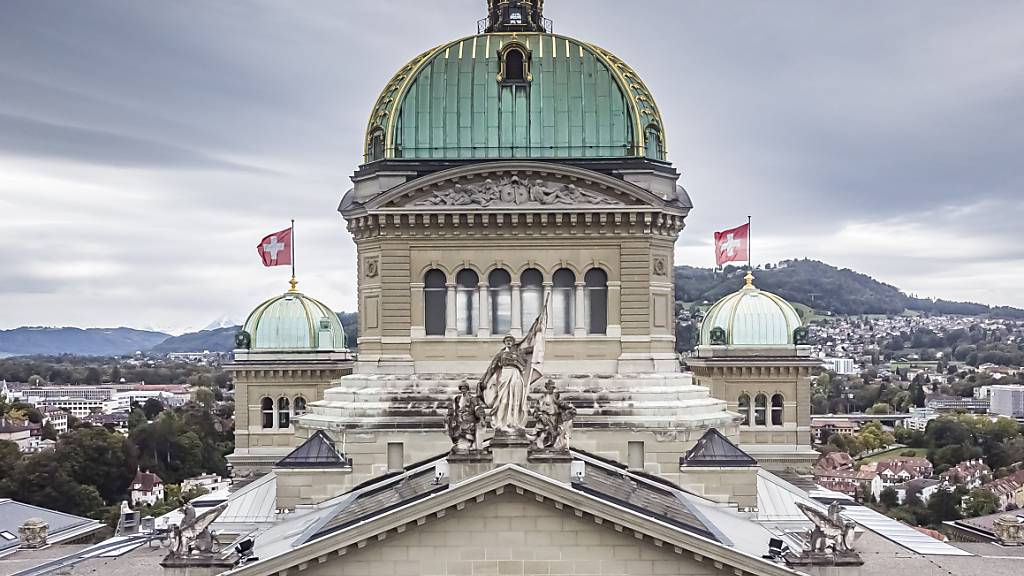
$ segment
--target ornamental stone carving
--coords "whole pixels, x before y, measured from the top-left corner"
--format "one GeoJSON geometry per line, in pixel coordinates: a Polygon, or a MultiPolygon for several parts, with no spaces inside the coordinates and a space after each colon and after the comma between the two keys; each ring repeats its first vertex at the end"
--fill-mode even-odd
{"type": "Polygon", "coordinates": [[[656,257],[653,261],[653,273],[657,276],[667,276],[667,266],[665,258],[661,257],[656,257]]]}
{"type": "Polygon", "coordinates": [[[365,276],[369,278],[374,278],[378,276],[379,272],[379,262],[377,258],[369,258],[365,260],[365,276]]]}
{"type": "Polygon", "coordinates": [[[569,403],[561,399],[552,379],[547,379],[544,391],[531,412],[535,420],[535,430],[532,449],[536,450],[562,452],[567,451],[571,440],[572,422],[576,414],[576,409],[569,403]]]}
{"type": "Polygon", "coordinates": [[[431,195],[417,202],[416,206],[435,206],[452,207],[467,206],[500,207],[538,206],[623,205],[622,202],[585,190],[573,184],[566,184],[535,179],[526,179],[514,175],[499,180],[487,179],[482,182],[464,184],[456,183],[450,188],[436,191],[431,195]]]}

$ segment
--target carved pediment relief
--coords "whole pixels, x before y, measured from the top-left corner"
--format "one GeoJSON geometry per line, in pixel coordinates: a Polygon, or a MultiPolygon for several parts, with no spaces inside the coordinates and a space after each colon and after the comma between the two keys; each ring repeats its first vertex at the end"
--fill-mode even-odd
{"type": "Polygon", "coordinates": [[[563,182],[556,179],[528,178],[514,174],[510,176],[503,176],[475,181],[447,182],[422,195],[418,195],[411,205],[425,207],[519,207],[620,206],[625,205],[622,201],[607,195],[588,190],[577,183],[563,182]]]}

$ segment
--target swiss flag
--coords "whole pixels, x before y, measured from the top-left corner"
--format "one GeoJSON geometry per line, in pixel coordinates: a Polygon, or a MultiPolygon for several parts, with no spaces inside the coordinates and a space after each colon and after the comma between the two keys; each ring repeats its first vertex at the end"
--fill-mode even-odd
{"type": "Polygon", "coordinates": [[[273,233],[263,238],[257,247],[258,252],[265,267],[284,265],[290,265],[292,262],[292,227],[278,232],[273,233]]]}
{"type": "Polygon", "coordinates": [[[719,232],[715,232],[714,237],[716,252],[716,260],[717,266],[721,267],[724,263],[735,261],[742,261],[748,259],[749,223],[735,228],[719,232]]]}

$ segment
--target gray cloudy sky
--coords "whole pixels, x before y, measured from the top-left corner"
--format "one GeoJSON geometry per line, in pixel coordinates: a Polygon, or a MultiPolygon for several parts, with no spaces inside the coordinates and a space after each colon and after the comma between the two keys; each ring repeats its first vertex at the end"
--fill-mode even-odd
{"type": "MultiPolygon", "coordinates": [[[[313,0],[287,1],[4,0],[0,5],[0,215],[6,239],[0,297],[0,329],[24,325],[131,326],[180,330],[203,326],[226,313],[237,320],[262,299],[286,288],[286,269],[263,269],[253,248],[262,236],[296,219],[300,287],[340,311],[355,309],[354,247],[335,208],[359,161],[362,131],[378,91],[401,65],[427,47],[474,32],[484,0],[400,1],[313,0]]],[[[547,11],[557,32],[597,42],[632,64],[655,93],[667,123],[669,153],[696,205],[678,246],[677,262],[705,266],[712,264],[711,233],[753,217],[755,262],[807,256],[867,273],[919,295],[1024,306],[1024,245],[1019,234],[1024,208],[1021,186],[1024,122],[1024,2],[801,1],[549,0],[547,11]]]]}

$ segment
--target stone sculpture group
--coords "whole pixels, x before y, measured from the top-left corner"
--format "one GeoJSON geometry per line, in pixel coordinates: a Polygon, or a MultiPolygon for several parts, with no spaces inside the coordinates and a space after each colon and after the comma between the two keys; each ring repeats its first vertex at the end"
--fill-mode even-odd
{"type": "Polygon", "coordinates": [[[436,191],[430,196],[417,202],[417,206],[443,206],[447,207],[468,206],[498,207],[503,206],[597,205],[622,205],[619,201],[584,190],[574,184],[549,183],[539,179],[522,179],[516,175],[496,181],[487,179],[480,183],[462,184],[456,183],[450,189],[436,191]]]}

